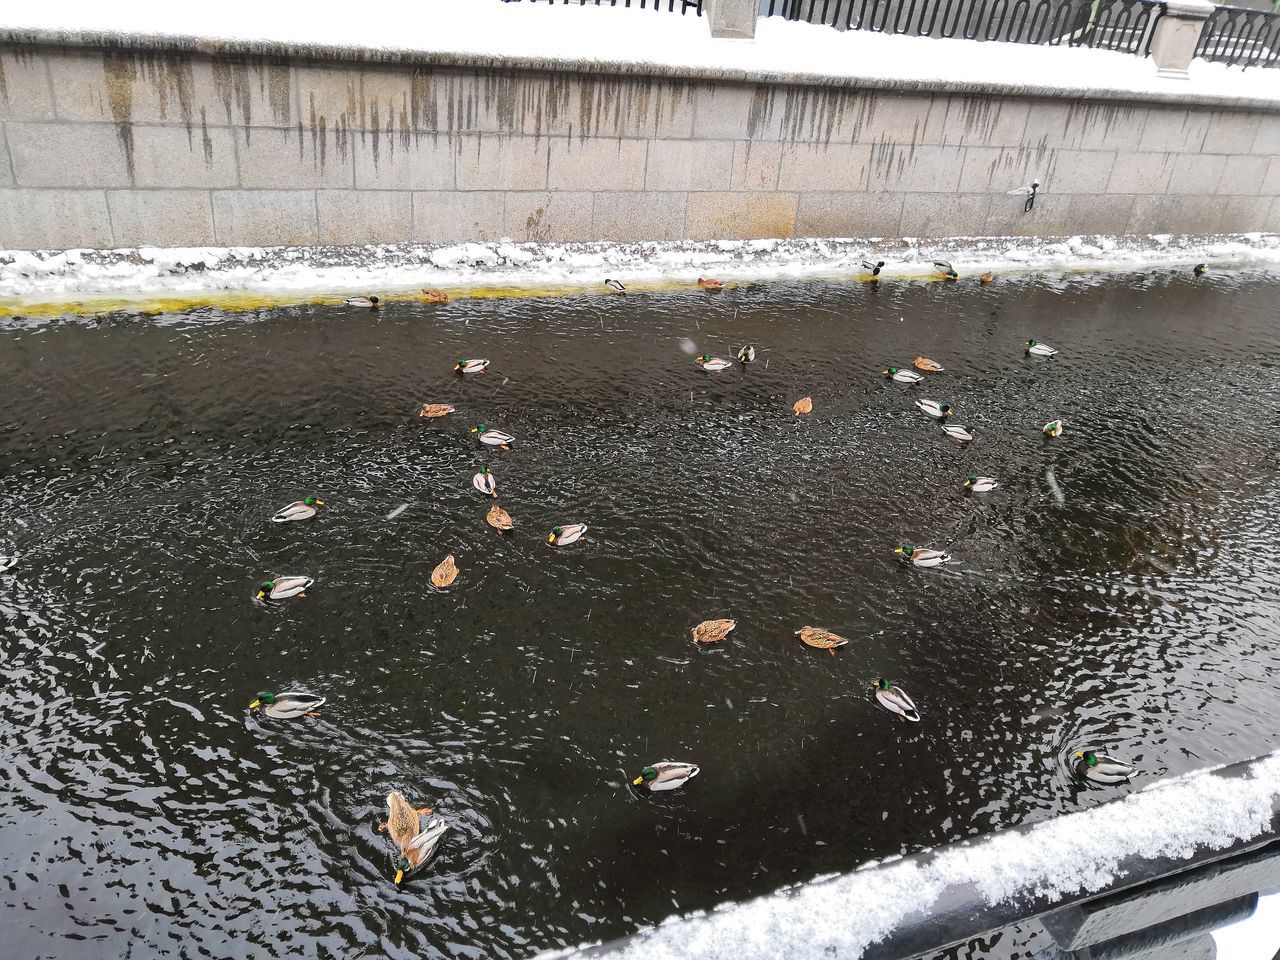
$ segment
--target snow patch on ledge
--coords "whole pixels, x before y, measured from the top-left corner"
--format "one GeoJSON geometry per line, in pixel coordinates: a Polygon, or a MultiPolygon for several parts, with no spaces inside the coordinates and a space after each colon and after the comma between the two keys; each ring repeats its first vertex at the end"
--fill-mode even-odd
{"type": "Polygon", "coordinates": [[[345,247],[207,248],[149,248],[52,252],[0,251],[0,304],[10,314],[25,304],[78,300],[94,296],[140,299],[161,294],[196,296],[245,291],[305,295],[361,293],[393,296],[432,286],[458,292],[480,287],[544,288],[554,286],[597,290],[606,277],[641,286],[690,283],[705,275],[726,281],[865,275],[863,260],[884,261],[883,279],[918,279],[934,275],[933,260],[948,259],[964,279],[986,272],[1017,274],[1191,266],[1202,261],[1212,268],[1280,267],[1280,234],[1250,234],[1205,238],[1164,236],[1136,238],[1078,237],[1055,241],[1026,238],[958,238],[947,240],[778,239],[692,242],[542,244],[502,241],[435,247],[416,245],[345,247]]]}
{"type": "MultiPolygon", "coordinates": [[[[1045,897],[1054,902],[1065,895],[1103,891],[1122,877],[1122,865],[1129,857],[1186,859],[1198,850],[1219,850],[1267,832],[1280,791],[1280,753],[1256,761],[1247,777],[1217,776],[1204,771],[1161,782],[1118,801],[974,841],[942,847],[924,864],[920,858],[868,864],[847,875],[816,881],[742,904],[727,904],[710,913],[671,919],[623,944],[610,958],[646,960],[771,960],[787,956],[858,958],[868,946],[883,940],[912,913],[927,913],[945,889],[971,884],[990,905],[1017,897],[1045,897]]],[[[565,957],[577,951],[569,950],[542,955],[565,957]]]]}

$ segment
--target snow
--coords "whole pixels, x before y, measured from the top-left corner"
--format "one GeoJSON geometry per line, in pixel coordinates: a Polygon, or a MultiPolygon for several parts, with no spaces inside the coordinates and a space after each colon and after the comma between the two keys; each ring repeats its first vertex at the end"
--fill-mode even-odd
{"type": "MultiPolygon", "coordinates": [[[[945,889],[971,885],[989,905],[1032,894],[1056,900],[1065,895],[1105,890],[1116,880],[1127,857],[1186,858],[1201,849],[1221,849],[1267,832],[1280,791],[1280,753],[1258,761],[1248,779],[1194,774],[1159,783],[1116,802],[1041,822],[1022,832],[1008,831],[978,841],[939,848],[933,856],[871,864],[838,878],[816,881],[747,903],[725,905],[697,919],[671,919],[631,940],[609,956],[650,960],[769,960],[784,956],[834,956],[854,960],[915,911],[927,912],[945,889]]],[[[1221,953],[1235,960],[1270,955],[1221,953]]]]}
{"type": "Polygon", "coordinates": [[[560,244],[516,243],[510,240],[429,248],[417,244],[342,248],[189,248],[51,252],[0,251],[0,317],[18,315],[36,306],[104,298],[141,301],[159,296],[185,296],[210,302],[242,292],[267,293],[298,301],[319,295],[376,294],[380,296],[415,295],[421,287],[437,287],[463,296],[468,289],[503,287],[548,292],[596,291],[607,276],[638,287],[691,284],[704,275],[730,281],[863,276],[862,260],[885,260],[884,280],[931,277],[934,259],[948,259],[964,279],[989,271],[1010,276],[1086,270],[1125,271],[1156,267],[1185,268],[1204,261],[1212,269],[1280,269],[1280,234],[1255,234],[1247,236],[1134,238],[1074,237],[1067,243],[1029,238],[960,238],[936,241],[872,241],[852,239],[560,244]]]}
{"type": "Polygon", "coordinates": [[[336,0],[276,0],[272,3],[229,0],[216,4],[179,4],[147,0],[105,5],[98,0],[65,0],[58,4],[0,3],[0,29],[65,31],[152,37],[199,37],[205,42],[246,41],[404,53],[444,53],[478,58],[499,57],[565,62],[606,69],[646,66],[792,80],[844,78],[877,82],[905,81],[911,84],[942,82],[1036,87],[1039,91],[1132,93],[1280,101],[1280,70],[1244,69],[1196,60],[1187,79],[1161,78],[1151,59],[1101,50],[883,35],[872,31],[838,31],[825,26],[762,18],[754,41],[712,40],[706,19],[631,8],[501,2],[497,0],[414,0],[409,17],[401,0],[365,0],[354,17],[350,4],[336,0]]]}
{"type": "Polygon", "coordinates": [[[1280,952],[1280,894],[1259,898],[1258,906],[1252,916],[1213,933],[1217,946],[1217,955],[1225,960],[1273,960],[1280,952]]]}

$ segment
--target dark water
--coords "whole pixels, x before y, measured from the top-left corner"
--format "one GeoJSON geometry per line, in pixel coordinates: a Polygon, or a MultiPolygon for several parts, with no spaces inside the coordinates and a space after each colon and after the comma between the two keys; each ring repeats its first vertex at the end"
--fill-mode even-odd
{"type": "Polygon", "coordinates": [[[1209,282],[1165,274],[972,285],[775,284],[728,292],[459,302],[441,310],[397,304],[380,315],[309,307],[222,318],[208,313],[0,329],[0,554],[18,558],[0,577],[0,889],[7,957],[513,956],[623,933],[676,912],[711,907],[884,856],[1094,804],[1133,788],[1081,790],[1062,768],[1070,749],[1095,744],[1141,765],[1135,785],[1276,748],[1278,515],[1275,438],[1280,421],[1280,344],[1273,278],[1217,275],[1209,282]],[[453,822],[433,864],[397,890],[380,821],[393,786],[453,822]],[[322,719],[285,723],[247,714],[255,691],[292,687],[328,696],[322,719]],[[681,795],[641,800],[625,784],[646,761],[695,760],[704,772],[681,795]],[[518,529],[505,540],[489,529],[468,478],[488,461],[518,529]],[[979,439],[962,450],[912,407],[917,396],[952,401],[979,439]],[[290,572],[318,578],[308,597],[264,610],[250,601],[260,579],[290,572]],[[884,674],[915,696],[924,722],[905,726],[875,706],[867,685],[884,674]],[[759,362],[712,377],[697,371],[680,342],[723,355],[755,340],[759,362]],[[914,390],[885,384],[878,370],[920,353],[948,369],[914,390]],[[948,547],[959,562],[938,570],[902,569],[891,550],[901,542],[948,547]],[[310,492],[329,504],[311,523],[270,525],[275,509],[310,492]],[[478,452],[466,427],[481,420],[520,437],[511,453],[478,452]],[[717,615],[740,619],[729,643],[693,647],[690,626],[717,615]],[[803,647],[792,633],[810,623],[850,637],[838,657],[803,647]],[[544,541],[554,524],[588,522],[588,539],[558,552],[544,541]],[[462,575],[446,595],[429,588],[430,569],[452,551],[462,575]],[[995,494],[966,499],[958,484],[972,472],[1000,476],[995,494]],[[492,358],[487,376],[460,381],[449,370],[464,355],[492,358]],[[1034,335],[1063,351],[1054,363],[1025,359],[1020,345],[1034,335]],[[423,400],[455,402],[457,416],[427,423],[414,414],[423,400]],[[1066,435],[1045,443],[1039,425],[1063,416],[1066,435]],[[789,405],[808,393],[816,412],[797,420],[789,405]]]}

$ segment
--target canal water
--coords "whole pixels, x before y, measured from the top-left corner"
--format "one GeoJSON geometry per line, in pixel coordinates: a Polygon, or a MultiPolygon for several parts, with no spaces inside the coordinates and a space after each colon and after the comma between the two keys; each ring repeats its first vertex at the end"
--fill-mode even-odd
{"type": "Polygon", "coordinates": [[[1174,775],[1277,748],[1278,649],[1280,346],[1274,277],[1181,272],[928,284],[771,283],[726,290],[390,305],[378,314],[333,306],[8,323],[0,336],[0,658],[0,893],[8,956],[71,959],[129,956],[508,957],[625,934],[642,925],[924,847],[1090,806],[1174,775]],[[397,888],[381,822],[391,788],[452,824],[428,867],[397,888]],[[1141,768],[1131,786],[1082,787],[1064,763],[1081,746],[1102,749],[1141,768]],[[627,783],[647,762],[695,761],[702,773],[678,794],[638,796],[627,783]],[[274,721],[245,709],[260,689],[325,695],[320,718],[274,721]],[[977,439],[961,447],[912,406],[919,397],[951,402],[977,439]],[[469,478],[488,463],[516,530],[497,535],[469,478]],[[877,707],[869,685],[883,675],[910,692],[923,719],[907,725],[877,707]],[[916,388],[885,382],[879,371],[923,353],[947,367],[916,388]],[[258,583],[284,573],[316,578],[305,599],[255,604],[258,583]],[[751,341],[758,361],[711,376],[694,366],[694,352],[728,356],[751,341]],[[948,549],[956,562],[930,571],[900,566],[899,544],[948,549]],[[309,493],[326,501],[313,521],[273,525],[274,511],[309,493]],[[739,620],[726,643],[695,647],[689,629],[714,616],[739,620]],[[821,625],[850,640],[835,656],[800,644],[796,630],[821,625]],[[481,422],[516,435],[511,452],[478,448],[468,427],[481,422]],[[431,588],[430,571],[451,552],[461,573],[447,593],[431,588]],[[546,534],[570,521],[591,526],[585,540],[557,550],[546,534]],[[995,492],[967,497],[960,483],[972,473],[999,477],[995,492]],[[472,356],[493,361],[482,377],[455,377],[453,363],[472,356]],[[453,417],[419,419],[423,401],[454,403],[453,417]],[[1061,350],[1050,362],[1023,354],[1028,337],[1061,350]],[[1054,417],[1066,422],[1056,441],[1039,432],[1054,417]],[[796,417],[791,404],[808,394],[814,413],[796,417]]]}

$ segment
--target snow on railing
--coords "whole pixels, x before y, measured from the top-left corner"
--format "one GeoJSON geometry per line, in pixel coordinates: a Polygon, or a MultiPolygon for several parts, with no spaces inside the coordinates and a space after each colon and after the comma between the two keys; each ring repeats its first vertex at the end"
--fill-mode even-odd
{"type": "Polygon", "coordinates": [[[1273,67],[1280,66],[1280,13],[1226,6],[1219,6],[1210,14],[1202,31],[1196,51],[1196,57],[1244,67],[1254,66],[1273,67]]]}
{"type": "Polygon", "coordinates": [[[661,12],[677,12],[684,14],[692,11],[698,16],[702,15],[703,0],[653,0],[503,0],[503,2],[542,2],[553,6],[558,2],[563,5],[624,7],[629,8],[651,9],[661,12]]]}

